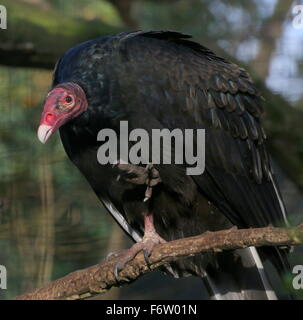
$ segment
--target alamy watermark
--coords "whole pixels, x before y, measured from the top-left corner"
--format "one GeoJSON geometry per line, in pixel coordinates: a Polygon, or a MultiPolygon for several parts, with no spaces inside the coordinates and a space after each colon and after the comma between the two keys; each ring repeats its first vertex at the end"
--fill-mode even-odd
{"type": "Polygon", "coordinates": [[[7,271],[5,266],[4,265],[0,265],[0,289],[7,289],[7,271]]]}
{"type": "Polygon", "coordinates": [[[151,129],[149,133],[146,129],[134,129],[129,132],[128,121],[120,121],[120,129],[119,138],[114,130],[108,128],[100,130],[97,137],[97,140],[104,143],[99,147],[97,155],[98,162],[103,165],[110,163],[111,164],[119,163],[124,164],[131,163],[135,165],[152,163],[153,164],[183,164],[187,166],[186,171],[186,175],[201,175],[205,169],[205,129],[174,129],[171,131],[168,129],[151,129]]]}
{"type": "Polygon", "coordinates": [[[1,5],[0,6],[0,29],[7,29],[7,10],[5,6],[1,5]]]}
{"type": "Polygon", "coordinates": [[[303,289],[303,265],[297,265],[293,267],[292,273],[295,274],[295,275],[292,282],[293,288],[296,290],[303,289]]]}
{"type": "Polygon", "coordinates": [[[294,15],[292,23],[294,28],[299,29],[303,29],[303,5],[296,5],[292,8],[292,12],[294,15]]]}

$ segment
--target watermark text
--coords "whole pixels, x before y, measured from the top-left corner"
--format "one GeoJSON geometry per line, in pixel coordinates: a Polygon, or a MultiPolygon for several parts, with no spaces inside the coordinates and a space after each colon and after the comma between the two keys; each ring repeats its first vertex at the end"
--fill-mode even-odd
{"type": "Polygon", "coordinates": [[[100,130],[97,137],[97,141],[104,142],[99,148],[97,154],[98,162],[103,165],[110,163],[111,164],[119,163],[124,164],[131,163],[135,165],[152,163],[153,164],[182,164],[186,166],[186,175],[201,175],[205,169],[205,129],[177,129],[170,130],[165,128],[161,129],[152,129],[148,131],[144,129],[137,128],[128,132],[128,121],[121,121],[119,137],[113,129],[107,128],[100,130]]]}
{"type": "Polygon", "coordinates": [[[7,289],[7,271],[5,266],[4,265],[0,265],[0,289],[7,289]]]}
{"type": "Polygon", "coordinates": [[[292,23],[294,28],[297,29],[303,29],[303,5],[295,5],[292,10],[293,15],[294,15],[292,23]]]}
{"type": "Polygon", "coordinates": [[[5,6],[1,5],[0,6],[0,29],[7,29],[7,10],[5,6]]]}
{"type": "Polygon", "coordinates": [[[292,282],[293,286],[294,289],[296,290],[303,289],[303,265],[297,265],[293,267],[292,273],[295,274],[295,275],[292,282]]]}

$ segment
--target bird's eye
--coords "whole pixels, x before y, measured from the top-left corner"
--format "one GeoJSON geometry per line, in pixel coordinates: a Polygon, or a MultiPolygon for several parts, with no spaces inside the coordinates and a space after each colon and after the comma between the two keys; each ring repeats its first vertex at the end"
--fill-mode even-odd
{"type": "Polygon", "coordinates": [[[72,101],[72,97],[70,96],[66,96],[65,100],[67,104],[68,103],[71,103],[72,101]]]}

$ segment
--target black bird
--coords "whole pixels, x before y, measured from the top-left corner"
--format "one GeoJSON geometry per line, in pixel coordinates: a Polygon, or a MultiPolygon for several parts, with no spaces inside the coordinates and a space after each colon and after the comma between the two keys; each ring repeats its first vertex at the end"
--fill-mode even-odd
{"type": "MultiPolygon", "coordinates": [[[[161,242],[200,234],[208,230],[218,230],[235,226],[240,228],[263,227],[270,224],[281,226],[287,224],[286,210],[274,177],[265,143],[266,137],[260,121],[263,112],[261,95],[245,70],[216,55],[204,46],[190,40],[191,36],[173,31],[138,31],[107,36],[82,43],[67,51],[60,59],[55,68],[52,88],[46,99],[38,133],[39,140],[44,143],[55,130],[59,128],[61,139],[68,156],[84,175],[101,201],[123,229],[137,243],[125,253],[116,268],[116,274],[138,251],[144,250],[147,258],[154,245],[161,242]],[[119,135],[120,121],[128,121],[129,130],[137,128],[145,129],[149,133],[154,129],[205,129],[205,171],[199,175],[187,175],[185,164],[151,164],[145,168],[143,164],[100,164],[97,159],[98,149],[103,142],[97,140],[98,132],[104,128],[112,129],[119,135]]],[[[257,249],[250,248],[214,254],[205,254],[171,264],[165,271],[175,276],[196,275],[202,278],[209,292],[210,299],[276,299],[277,295],[270,275],[264,266],[280,277],[288,268],[287,251],[280,248],[267,248],[257,249]]]]}

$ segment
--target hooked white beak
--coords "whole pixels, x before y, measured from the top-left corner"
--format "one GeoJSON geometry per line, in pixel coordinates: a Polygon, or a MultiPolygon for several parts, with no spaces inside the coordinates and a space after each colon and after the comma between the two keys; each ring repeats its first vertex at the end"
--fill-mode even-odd
{"type": "Polygon", "coordinates": [[[51,135],[53,131],[53,127],[48,125],[43,124],[39,126],[37,133],[38,138],[40,141],[40,142],[44,144],[48,139],[51,135]]]}

